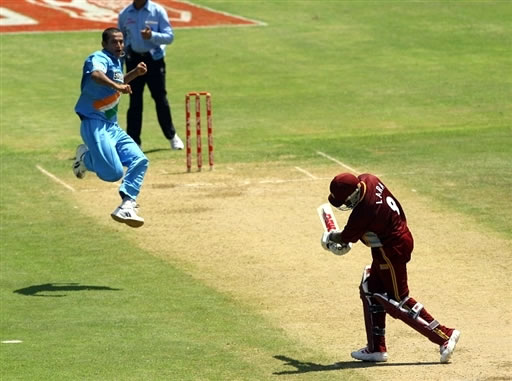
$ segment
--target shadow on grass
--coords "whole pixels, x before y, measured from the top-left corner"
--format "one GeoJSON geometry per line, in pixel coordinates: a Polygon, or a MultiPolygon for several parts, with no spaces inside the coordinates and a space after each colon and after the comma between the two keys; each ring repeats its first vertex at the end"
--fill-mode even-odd
{"type": "Polygon", "coordinates": [[[77,291],[118,291],[122,289],[113,288],[102,286],[81,285],[78,283],[46,283],[48,284],[35,285],[23,288],[13,291],[15,293],[28,296],[49,297],[62,297],[67,295],[59,294],[48,295],[46,294],[41,295],[38,293],[47,292],[54,292],[77,291]]]}
{"type": "Polygon", "coordinates": [[[372,367],[386,367],[409,366],[413,366],[420,365],[424,366],[431,365],[440,365],[440,362],[423,362],[401,363],[379,363],[356,361],[351,361],[339,362],[332,364],[323,365],[310,362],[305,362],[287,357],[282,355],[277,355],[273,358],[283,361],[286,365],[294,367],[296,369],[277,372],[272,373],[275,375],[284,375],[299,374],[313,372],[321,372],[348,369],[356,369],[372,367]]]}
{"type": "Polygon", "coordinates": [[[148,154],[157,152],[162,151],[167,151],[172,149],[170,148],[154,148],[156,149],[143,150],[144,155],[145,154],[148,154]]]}

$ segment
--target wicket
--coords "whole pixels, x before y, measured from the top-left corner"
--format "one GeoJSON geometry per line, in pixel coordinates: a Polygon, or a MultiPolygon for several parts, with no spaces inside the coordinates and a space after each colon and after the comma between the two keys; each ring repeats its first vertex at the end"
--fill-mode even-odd
{"type": "Polygon", "coordinates": [[[201,171],[202,167],[202,154],[201,131],[201,96],[204,96],[206,104],[207,125],[208,143],[208,153],[210,170],[213,170],[213,134],[212,113],[211,94],[207,92],[188,92],[185,97],[186,132],[186,154],[187,172],[191,172],[192,162],[191,135],[191,124],[190,119],[191,115],[190,98],[195,96],[195,115],[196,133],[197,155],[197,163],[198,171],[201,171]]]}

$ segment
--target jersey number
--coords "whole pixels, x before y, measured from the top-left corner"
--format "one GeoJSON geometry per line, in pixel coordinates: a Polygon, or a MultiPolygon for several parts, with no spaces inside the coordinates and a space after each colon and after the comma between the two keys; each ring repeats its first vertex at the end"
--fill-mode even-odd
{"type": "Polygon", "coordinates": [[[389,207],[399,215],[400,215],[400,211],[397,204],[395,200],[389,196],[387,198],[386,196],[386,201],[389,207]]]}

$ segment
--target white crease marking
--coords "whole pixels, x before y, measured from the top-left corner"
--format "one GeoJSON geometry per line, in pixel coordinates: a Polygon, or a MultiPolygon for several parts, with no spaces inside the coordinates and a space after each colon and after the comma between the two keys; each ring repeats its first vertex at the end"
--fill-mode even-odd
{"type": "Polygon", "coordinates": [[[44,174],[49,177],[56,182],[60,184],[69,190],[73,192],[77,191],[71,186],[67,184],[63,181],[51,173],[45,170],[45,169],[38,165],[36,165],[36,168],[42,172],[44,174]]]}

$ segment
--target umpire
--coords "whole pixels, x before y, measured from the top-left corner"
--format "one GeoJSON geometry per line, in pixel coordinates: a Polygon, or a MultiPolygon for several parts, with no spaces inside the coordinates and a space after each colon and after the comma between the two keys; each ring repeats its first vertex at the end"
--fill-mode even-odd
{"type": "Polygon", "coordinates": [[[170,143],[172,149],[179,150],[184,148],[183,143],[179,137],[173,124],[170,107],[167,96],[165,76],[166,72],[165,57],[165,46],[171,44],[175,38],[167,13],[163,7],[150,0],[134,0],[132,4],[123,9],[119,14],[118,25],[124,36],[126,49],[125,63],[127,71],[134,69],[141,61],[147,65],[147,75],[136,78],[130,83],[132,91],[127,116],[127,133],[141,147],[141,137],[143,106],[143,93],[146,83],[155,102],[158,121],[163,133],[170,143]]]}

